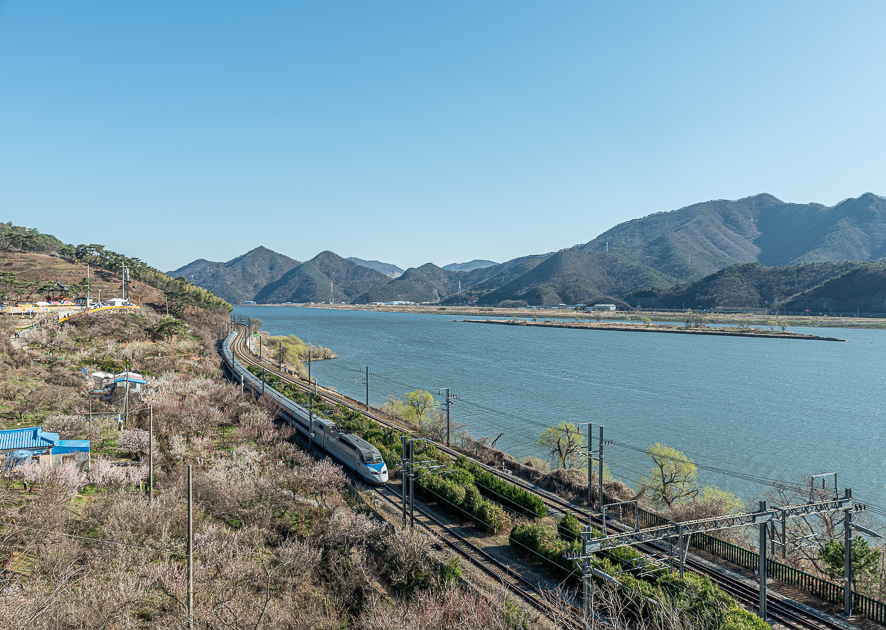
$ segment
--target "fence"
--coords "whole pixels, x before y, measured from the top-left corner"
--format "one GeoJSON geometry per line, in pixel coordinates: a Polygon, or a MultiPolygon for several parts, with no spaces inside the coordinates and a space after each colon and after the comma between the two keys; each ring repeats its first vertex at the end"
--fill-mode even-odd
{"type": "MultiPolygon", "coordinates": [[[[842,603],[844,596],[843,586],[811,575],[794,568],[772,560],[767,560],[767,576],[787,584],[795,585],[827,601],[842,603]]],[[[757,553],[705,534],[695,534],[693,538],[692,545],[725,559],[730,562],[749,569],[757,569],[759,565],[759,557],[757,553]]],[[[853,591],[853,612],[862,614],[881,624],[886,624],[886,604],[853,591]]]]}
{"type": "MultiPolygon", "coordinates": [[[[843,586],[809,574],[778,562],[767,559],[767,576],[784,583],[797,586],[810,593],[827,601],[838,603],[843,603],[844,591],[843,586]]],[[[709,535],[701,533],[689,537],[691,545],[720,557],[732,563],[755,571],[759,566],[759,557],[757,553],[709,535]]],[[[886,604],[854,591],[852,608],[855,614],[861,614],[878,623],[886,625],[886,604]]],[[[651,527],[669,524],[667,519],[659,515],[640,508],[639,517],[641,527],[651,527]]]]}

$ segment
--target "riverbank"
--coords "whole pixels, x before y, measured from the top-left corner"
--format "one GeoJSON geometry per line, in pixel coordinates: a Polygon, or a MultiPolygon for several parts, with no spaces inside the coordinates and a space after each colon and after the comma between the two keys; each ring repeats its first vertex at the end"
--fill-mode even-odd
{"type": "Polygon", "coordinates": [[[828,341],[844,342],[847,340],[831,337],[827,337],[777,330],[767,330],[752,328],[719,328],[697,327],[681,327],[676,325],[620,323],[616,324],[607,322],[581,322],[539,321],[488,319],[481,320],[467,319],[460,323],[468,323],[557,328],[588,329],[627,332],[684,334],[712,336],[727,336],[828,341]]]}
{"type": "Polygon", "coordinates": [[[775,321],[779,327],[886,329],[886,318],[853,317],[778,315],[767,315],[744,313],[725,313],[705,311],[665,311],[643,310],[606,312],[602,311],[588,312],[561,309],[519,308],[507,308],[472,306],[404,305],[301,304],[242,305],[241,308],[260,307],[295,308],[423,314],[443,314],[462,317],[514,317],[534,320],[552,318],[563,320],[641,322],[645,319],[661,322],[671,322],[684,323],[688,316],[702,319],[704,324],[743,326],[768,326],[775,321]]]}

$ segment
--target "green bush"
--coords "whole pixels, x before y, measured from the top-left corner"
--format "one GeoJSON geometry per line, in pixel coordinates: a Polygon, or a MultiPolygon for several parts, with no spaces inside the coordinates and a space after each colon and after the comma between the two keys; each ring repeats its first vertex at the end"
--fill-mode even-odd
{"type": "Polygon", "coordinates": [[[533,518],[544,517],[547,513],[546,506],[540,498],[526,490],[504,480],[474,463],[470,462],[463,454],[456,459],[456,467],[464,469],[471,473],[478,488],[483,494],[511,510],[533,518]]]}
{"type": "Polygon", "coordinates": [[[546,567],[559,577],[566,579],[571,583],[576,584],[580,582],[581,572],[576,561],[567,559],[563,557],[564,552],[569,552],[579,551],[582,544],[578,541],[567,542],[560,538],[547,526],[540,524],[519,524],[512,528],[509,538],[509,542],[524,555],[540,558],[546,561],[546,567]]]}
{"type": "Polygon", "coordinates": [[[439,575],[441,588],[444,588],[450,584],[458,581],[462,576],[462,570],[459,556],[452,556],[449,560],[441,564],[439,570],[439,575]]]}
{"type": "Polygon", "coordinates": [[[496,533],[506,530],[511,524],[510,518],[501,507],[483,498],[474,485],[462,485],[447,477],[433,473],[416,478],[416,485],[420,494],[426,498],[436,500],[440,506],[453,514],[465,518],[471,518],[476,526],[480,529],[491,533],[496,533]]]}
{"type": "Polygon", "coordinates": [[[573,513],[568,513],[558,521],[558,533],[563,540],[571,541],[580,539],[583,529],[577,518],[573,513]]]}

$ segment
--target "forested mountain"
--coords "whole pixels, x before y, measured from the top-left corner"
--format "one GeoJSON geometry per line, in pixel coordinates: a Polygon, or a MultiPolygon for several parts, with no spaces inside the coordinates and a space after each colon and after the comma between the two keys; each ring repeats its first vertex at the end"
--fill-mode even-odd
{"type": "Polygon", "coordinates": [[[783,305],[784,309],[790,311],[810,310],[814,312],[843,312],[882,313],[886,312],[886,264],[869,262],[858,265],[846,272],[802,293],[783,305]]]}
{"type": "Polygon", "coordinates": [[[208,289],[233,304],[241,303],[247,300],[253,300],[259,291],[301,263],[286,256],[260,246],[245,254],[223,263],[200,259],[169,273],[174,277],[183,276],[193,283],[208,289]]]}
{"type": "Polygon", "coordinates": [[[735,263],[758,262],[770,266],[846,260],[877,260],[886,256],[886,200],[870,193],[848,200],[831,207],[815,204],[787,204],[766,193],[735,201],[709,201],[670,212],[658,213],[618,225],[590,242],[576,247],[584,251],[606,251],[607,245],[610,253],[624,261],[649,266],[683,281],[695,280],[735,263]]]}
{"type": "Polygon", "coordinates": [[[453,263],[443,266],[442,269],[449,271],[463,271],[467,272],[472,270],[495,266],[499,264],[492,261],[478,259],[464,263],[453,263]]]}
{"type": "Polygon", "coordinates": [[[263,303],[306,302],[328,302],[330,298],[330,290],[334,290],[334,302],[349,302],[358,296],[374,288],[387,284],[392,279],[380,272],[370,268],[358,265],[331,252],[326,251],[292,269],[277,280],[260,290],[255,297],[255,301],[263,303]]]}
{"type": "Polygon", "coordinates": [[[466,274],[462,280],[462,292],[448,297],[443,303],[447,304],[456,304],[460,305],[469,304],[478,299],[483,295],[495,290],[530,271],[553,254],[545,254],[543,255],[533,255],[515,259],[490,267],[476,269],[466,274]]]}
{"type": "Polygon", "coordinates": [[[397,278],[403,274],[403,270],[395,265],[374,260],[369,261],[354,257],[350,257],[346,259],[359,265],[373,269],[382,273],[391,278],[397,278]]]}
{"type": "Polygon", "coordinates": [[[638,289],[653,286],[668,286],[674,284],[675,280],[653,269],[622,261],[614,256],[596,252],[584,252],[572,249],[559,251],[530,270],[497,289],[479,296],[479,304],[496,304],[505,300],[522,300],[531,305],[564,303],[571,304],[596,302],[606,297],[617,297],[638,289]]]}
{"type": "Polygon", "coordinates": [[[720,307],[755,308],[768,308],[777,309],[800,294],[859,267],[864,263],[850,262],[841,262],[771,267],[765,267],[758,263],[747,263],[733,265],[690,284],[666,290],[642,290],[625,296],[625,301],[634,306],[649,308],[677,308],[710,309],[720,307]]]}
{"type": "Polygon", "coordinates": [[[424,302],[437,301],[458,291],[458,280],[466,276],[466,272],[456,272],[444,270],[430,262],[418,268],[409,268],[398,278],[385,285],[372,289],[353,300],[357,303],[365,303],[395,301],[403,301],[424,302]]]}

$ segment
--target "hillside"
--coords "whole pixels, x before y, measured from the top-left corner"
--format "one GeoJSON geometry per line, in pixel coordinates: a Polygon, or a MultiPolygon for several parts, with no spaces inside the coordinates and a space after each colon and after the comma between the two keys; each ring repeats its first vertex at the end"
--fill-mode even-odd
{"type": "Polygon", "coordinates": [[[618,225],[578,248],[583,251],[607,251],[624,261],[647,266],[684,281],[693,281],[736,263],[757,262],[770,266],[846,260],[877,260],[886,255],[886,199],[868,193],[828,208],[820,204],[787,204],[766,193],[735,201],[718,200],[701,203],[670,212],[658,213],[618,225]]]}
{"type": "Polygon", "coordinates": [[[374,260],[365,260],[354,257],[349,257],[348,260],[356,264],[376,270],[392,278],[398,278],[403,274],[403,270],[395,265],[374,260]]]}
{"type": "Polygon", "coordinates": [[[235,304],[254,299],[256,293],[269,284],[277,280],[300,263],[286,256],[260,246],[225,263],[215,262],[199,259],[170,273],[173,277],[183,276],[190,281],[213,292],[230,303],[235,304]]]}
{"type": "Polygon", "coordinates": [[[515,259],[490,267],[476,269],[465,274],[462,280],[462,293],[451,295],[443,302],[444,304],[461,305],[469,304],[478,299],[483,295],[495,290],[530,271],[553,254],[533,255],[515,259]]]}
{"type": "Polygon", "coordinates": [[[783,305],[784,309],[790,311],[810,310],[814,312],[837,312],[886,313],[886,263],[863,263],[854,267],[846,272],[802,293],[783,305]]]}
{"type": "Polygon", "coordinates": [[[469,262],[461,263],[453,263],[443,266],[442,269],[449,271],[464,271],[466,272],[499,265],[493,261],[476,259],[469,262]]]}
{"type": "Polygon", "coordinates": [[[622,261],[612,255],[568,249],[557,253],[535,266],[530,270],[497,289],[479,297],[479,304],[496,304],[505,300],[523,300],[531,305],[564,303],[569,304],[592,303],[650,286],[666,286],[674,284],[674,279],[652,269],[622,261]]]}
{"type": "Polygon", "coordinates": [[[364,303],[398,301],[429,302],[439,300],[458,291],[458,280],[466,275],[464,272],[447,271],[430,263],[428,263],[418,268],[409,268],[398,278],[385,285],[373,289],[355,298],[354,303],[364,303]]]}
{"type": "Polygon", "coordinates": [[[122,296],[122,269],[124,265],[129,278],[126,297],[166,311],[177,317],[184,317],[196,309],[207,309],[213,312],[230,312],[231,306],[213,293],[186,280],[173,278],[137,258],[129,257],[113,251],[100,244],[67,245],[54,236],[29,228],[0,223],[0,254],[3,270],[0,274],[0,285],[5,299],[12,301],[39,299],[58,294],[54,286],[57,282],[70,288],[63,292],[67,297],[86,296],[89,291],[95,300],[122,296]],[[87,265],[91,271],[87,279],[87,265]]]}
{"type": "Polygon", "coordinates": [[[330,287],[334,292],[333,300],[337,302],[348,302],[366,292],[391,282],[391,279],[380,272],[354,263],[331,252],[326,251],[292,269],[275,281],[262,288],[254,298],[258,303],[313,302],[328,302],[330,298],[330,287]]]}
{"type": "Polygon", "coordinates": [[[733,265],[690,284],[668,290],[644,290],[625,296],[625,300],[633,306],[641,306],[647,308],[677,308],[710,309],[721,307],[742,308],[764,308],[779,309],[788,301],[803,292],[818,286],[859,266],[857,262],[842,262],[770,267],[765,267],[757,262],[733,265]]]}

